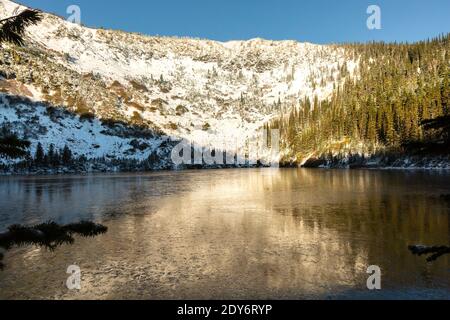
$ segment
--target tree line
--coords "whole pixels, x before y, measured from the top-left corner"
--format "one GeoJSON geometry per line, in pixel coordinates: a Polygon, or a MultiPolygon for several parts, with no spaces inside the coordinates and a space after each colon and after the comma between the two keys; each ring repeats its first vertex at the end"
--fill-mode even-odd
{"type": "MultiPolygon", "coordinates": [[[[281,129],[283,144],[291,152],[290,156],[304,156],[309,153],[330,148],[332,141],[344,141],[359,142],[373,152],[380,148],[401,151],[405,151],[406,146],[411,143],[423,143],[438,140],[443,125],[448,124],[450,112],[450,34],[413,44],[379,43],[344,45],[350,57],[359,57],[359,67],[356,75],[345,74],[342,82],[335,85],[335,89],[330,99],[321,101],[316,97],[310,99],[306,97],[300,102],[299,107],[294,107],[290,113],[282,115],[268,126],[281,129]],[[437,127],[426,125],[427,121],[440,118],[442,123],[437,127]]],[[[341,69],[346,70],[345,64],[341,69]]]]}
{"type": "Polygon", "coordinates": [[[41,143],[38,143],[35,154],[33,160],[35,165],[40,166],[51,166],[55,167],[63,165],[71,165],[73,162],[73,157],[72,152],[66,144],[62,150],[57,150],[53,144],[50,144],[47,152],[45,152],[43,147],[41,143]]]}

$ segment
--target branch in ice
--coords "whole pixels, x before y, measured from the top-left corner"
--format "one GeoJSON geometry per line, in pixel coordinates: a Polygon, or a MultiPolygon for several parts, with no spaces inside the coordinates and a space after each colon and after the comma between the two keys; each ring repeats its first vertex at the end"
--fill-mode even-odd
{"type": "Polygon", "coordinates": [[[424,255],[430,255],[427,259],[428,262],[432,262],[435,261],[442,256],[446,254],[450,254],[450,247],[444,246],[431,246],[417,245],[413,245],[415,246],[410,246],[408,247],[411,252],[415,255],[421,256],[424,255]]]}
{"type": "MultiPolygon", "coordinates": [[[[52,251],[62,244],[74,244],[74,235],[79,235],[83,237],[93,237],[107,232],[107,227],[96,223],[85,221],[61,226],[54,222],[48,222],[31,227],[27,227],[19,225],[14,225],[8,228],[7,232],[0,234],[0,248],[8,250],[15,246],[35,245],[46,248],[52,251]]],[[[1,262],[4,254],[0,253],[0,271],[4,266],[1,262]]]]}
{"type": "Polygon", "coordinates": [[[31,227],[27,227],[19,225],[14,225],[8,228],[8,232],[0,234],[0,246],[8,250],[13,246],[36,245],[48,248],[52,250],[55,249],[58,245],[67,244],[72,244],[74,241],[73,235],[77,234],[84,237],[93,237],[107,232],[107,227],[91,222],[84,221],[80,222],[61,226],[54,222],[48,222],[31,227]]]}

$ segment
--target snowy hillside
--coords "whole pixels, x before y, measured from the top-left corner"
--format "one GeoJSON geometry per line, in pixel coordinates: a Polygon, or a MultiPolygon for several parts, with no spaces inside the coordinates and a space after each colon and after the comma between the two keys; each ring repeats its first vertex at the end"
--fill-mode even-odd
{"type": "Polygon", "coordinates": [[[105,156],[112,158],[128,155],[138,159],[144,159],[149,157],[150,153],[156,150],[162,142],[161,137],[155,136],[149,132],[141,137],[136,133],[127,132],[127,139],[113,133],[112,129],[97,119],[84,119],[77,115],[26,100],[18,101],[8,96],[0,95],[0,103],[2,107],[2,122],[11,125],[16,133],[29,139],[40,141],[46,150],[51,143],[58,147],[69,143],[75,156],[84,155],[88,158],[99,158],[105,156]]]}
{"type": "MultiPolygon", "coordinates": [[[[89,115],[96,118],[92,129],[74,119],[56,134],[37,135],[33,142],[54,143],[59,147],[68,143],[88,157],[112,155],[136,158],[146,157],[151,149],[135,154],[127,154],[127,149],[119,146],[130,142],[100,136],[98,122],[109,120],[146,127],[157,135],[185,138],[202,144],[206,141],[213,146],[220,146],[224,136],[232,136],[242,144],[269,120],[297,106],[300,99],[317,95],[320,99],[327,98],[340,82],[340,71],[344,69],[353,75],[357,64],[353,57],[349,57],[343,48],[335,46],[323,46],[291,41],[270,41],[258,39],[223,43],[214,41],[180,38],[152,37],[116,31],[91,29],[70,23],[50,14],[45,14],[45,19],[39,25],[29,28],[27,35],[27,46],[23,48],[5,45],[0,56],[1,70],[0,90],[4,93],[28,97],[32,100],[44,102],[81,115],[89,115]],[[100,145],[93,151],[91,145],[100,145]]],[[[0,15],[4,17],[12,14],[18,5],[12,1],[0,0],[0,15]]],[[[0,121],[12,121],[11,111],[5,106],[0,109],[0,121]]],[[[36,108],[36,116],[42,116],[42,109],[36,108]]],[[[149,141],[149,145],[154,146],[154,141],[149,141]]],[[[16,122],[26,121],[14,118],[16,122]]]]}

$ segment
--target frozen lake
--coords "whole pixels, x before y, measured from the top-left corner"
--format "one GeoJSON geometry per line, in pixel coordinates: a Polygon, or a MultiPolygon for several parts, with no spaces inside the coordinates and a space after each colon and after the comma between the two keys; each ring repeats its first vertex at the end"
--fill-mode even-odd
{"type": "Polygon", "coordinates": [[[0,177],[0,233],[9,225],[17,223],[31,225],[50,220],[66,223],[87,219],[103,223],[109,227],[108,233],[93,239],[77,238],[74,245],[60,247],[54,252],[32,247],[17,248],[5,253],[5,270],[0,272],[0,299],[164,299],[168,298],[209,299],[315,299],[450,298],[450,256],[446,256],[428,265],[423,257],[412,256],[406,247],[411,244],[448,245],[450,241],[450,205],[439,196],[450,193],[450,173],[434,171],[364,171],[288,169],[213,170],[106,175],[45,177],[0,177]],[[376,264],[382,269],[382,291],[369,291],[366,286],[367,268],[376,264]],[[82,276],[81,291],[69,291],[65,285],[68,265],[80,266],[82,276]]]}

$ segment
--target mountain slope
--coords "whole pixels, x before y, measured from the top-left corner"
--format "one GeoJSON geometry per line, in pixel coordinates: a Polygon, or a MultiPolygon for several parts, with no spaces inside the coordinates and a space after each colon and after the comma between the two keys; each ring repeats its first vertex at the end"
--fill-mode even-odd
{"type": "MultiPolygon", "coordinates": [[[[355,73],[357,64],[355,56],[349,56],[344,48],[335,46],[322,46],[292,41],[270,41],[258,39],[223,43],[214,41],[182,38],[151,37],[117,31],[92,29],[73,24],[51,14],[44,14],[44,22],[28,29],[26,49],[5,45],[0,56],[1,70],[3,78],[0,82],[0,89],[7,94],[20,95],[83,115],[91,115],[99,120],[119,122],[148,128],[157,135],[183,138],[200,143],[220,147],[224,136],[231,136],[242,144],[267,122],[282,113],[287,113],[304,97],[327,99],[340,80],[342,69],[351,74],[355,73]]],[[[18,6],[11,1],[0,0],[0,16],[9,16],[18,6]]],[[[72,147],[68,136],[52,142],[59,144],[67,143],[72,147]]],[[[35,148],[37,141],[48,140],[46,136],[38,136],[32,141],[35,148]]],[[[86,157],[99,156],[99,152],[86,152],[86,157]]],[[[101,147],[107,156],[109,147],[101,147]]],[[[124,157],[135,157],[122,153],[124,157]]]]}
{"type": "Polygon", "coordinates": [[[347,78],[339,89],[335,91],[330,99],[304,99],[301,108],[293,109],[289,115],[273,122],[272,127],[281,128],[287,161],[303,163],[313,157],[321,159],[313,162],[329,166],[358,166],[369,163],[381,166],[450,167],[449,155],[450,137],[448,133],[450,114],[450,33],[431,39],[411,44],[394,44],[378,43],[359,45],[346,45],[346,50],[354,52],[360,59],[357,81],[347,78]],[[425,126],[432,119],[439,119],[433,126],[425,126]],[[431,158],[439,158],[443,159],[439,165],[431,158]],[[404,165],[396,160],[404,157],[404,165]],[[378,161],[371,161],[370,157],[375,157],[378,161]],[[415,160],[411,161],[410,156],[414,156],[415,160]]]}

